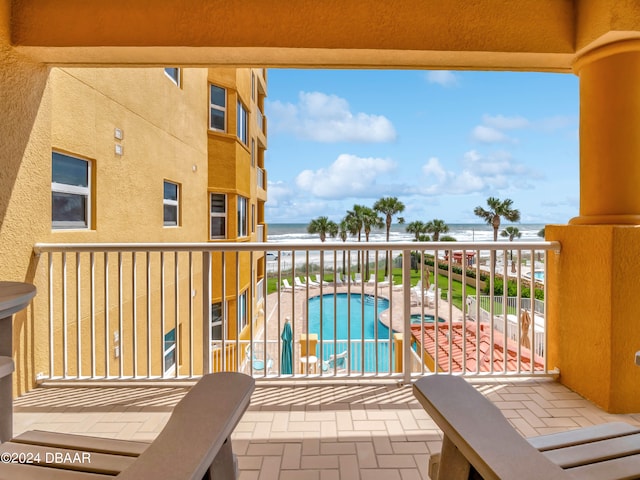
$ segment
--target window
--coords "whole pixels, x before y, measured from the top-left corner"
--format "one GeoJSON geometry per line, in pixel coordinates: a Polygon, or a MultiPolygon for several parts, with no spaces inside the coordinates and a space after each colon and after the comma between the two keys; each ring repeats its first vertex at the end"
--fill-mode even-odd
{"type": "Polygon", "coordinates": [[[164,336],[164,373],[167,374],[173,373],[175,371],[176,361],[176,330],[175,328],[167,332],[164,336]]]}
{"type": "Polygon", "coordinates": [[[247,226],[247,209],[248,199],[239,196],[237,200],[237,213],[238,231],[237,233],[238,237],[244,237],[248,235],[247,226]]]}
{"type": "Polygon", "coordinates": [[[222,194],[216,194],[212,193],[210,196],[210,213],[211,217],[210,234],[211,239],[222,239],[226,238],[226,195],[222,194]]]}
{"type": "Polygon", "coordinates": [[[226,131],[226,89],[214,85],[210,85],[210,129],[223,132],[226,131]]]}
{"type": "Polygon", "coordinates": [[[255,224],[256,226],[255,219],[255,204],[252,204],[251,207],[251,232],[254,233],[255,233],[255,224]]]}
{"type": "Polygon", "coordinates": [[[90,225],[91,173],[91,162],[52,151],[52,229],[88,229],[90,225]]]}
{"type": "Polygon", "coordinates": [[[167,76],[179,87],[181,86],[181,69],[179,68],[164,68],[164,71],[167,76]]]}
{"type": "Polygon", "coordinates": [[[164,195],[163,199],[164,215],[164,226],[178,226],[179,218],[179,185],[168,181],[164,181],[164,195]]]}
{"type": "Polygon", "coordinates": [[[251,157],[251,166],[254,167],[255,165],[255,139],[252,138],[251,143],[251,147],[250,151],[251,157]]]}
{"type": "Polygon", "coordinates": [[[253,71],[251,74],[251,96],[252,100],[255,100],[255,89],[256,91],[255,84],[255,74],[253,71]]]}
{"type": "Polygon", "coordinates": [[[238,296],[237,312],[238,326],[238,332],[240,332],[246,327],[248,323],[247,316],[247,293],[246,291],[238,296]]]}
{"type": "Polygon", "coordinates": [[[248,124],[247,117],[247,111],[243,104],[238,100],[237,105],[237,136],[246,146],[248,143],[248,135],[247,128],[248,124]]]}
{"type": "Polygon", "coordinates": [[[211,337],[212,341],[221,340],[223,339],[223,308],[222,302],[218,302],[211,305],[211,337]]]}

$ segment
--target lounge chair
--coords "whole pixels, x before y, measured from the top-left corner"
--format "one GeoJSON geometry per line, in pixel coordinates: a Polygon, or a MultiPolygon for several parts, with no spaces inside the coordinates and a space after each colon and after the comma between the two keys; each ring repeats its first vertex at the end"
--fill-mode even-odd
{"type": "Polygon", "coordinates": [[[251,364],[251,368],[254,373],[265,373],[265,364],[266,366],[266,373],[271,373],[273,366],[273,361],[268,354],[266,355],[261,354],[253,349],[250,342],[246,347],[245,351],[247,359],[250,359],[251,364]]]}
{"type": "Polygon", "coordinates": [[[302,281],[299,277],[294,277],[294,287],[300,289],[306,289],[308,285],[309,286],[313,286],[307,283],[302,281]]]}
{"type": "Polygon", "coordinates": [[[112,478],[122,480],[156,479],[171,480],[213,478],[232,479],[237,478],[231,435],[249,405],[256,381],[247,375],[233,372],[222,372],[203,376],[176,405],[166,425],[153,442],[128,441],[72,434],[37,431],[28,431],[0,445],[0,457],[17,460],[14,462],[0,462],[0,478],[21,479],[50,479],[63,480],[112,478]]]}
{"type": "Polygon", "coordinates": [[[327,360],[322,362],[322,368],[323,372],[330,372],[335,370],[339,371],[346,370],[347,365],[348,351],[346,350],[340,353],[330,355],[327,360]]]}
{"type": "Polygon", "coordinates": [[[344,283],[342,279],[342,274],[338,273],[335,273],[334,278],[334,282],[333,282],[336,286],[340,286],[344,285],[344,283]]]}
{"type": "Polygon", "coordinates": [[[362,283],[362,277],[361,273],[355,273],[354,276],[353,282],[354,284],[358,284],[362,283]]]}
{"type": "Polygon", "coordinates": [[[366,282],[368,286],[369,285],[375,285],[376,283],[376,276],[375,274],[371,274],[368,281],[366,282]]]}
{"type": "Polygon", "coordinates": [[[290,291],[294,289],[298,289],[303,288],[305,287],[293,286],[289,283],[288,279],[282,279],[282,286],[283,284],[282,290],[285,291],[290,291]]]}
{"type": "Polygon", "coordinates": [[[480,478],[486,480],[568,480],[573,479],[608,480],[640,478],[640,457],[637,446],[640,442],[640,429],[625,423],[617,422],[576,429],[565,432],[524,439],[511,425],[498,408],[461,377],[441,374],[421,378],[414,383],[414,394],[444,435],[441,454],[431,456],[429,463],[429,475],[432,480],[463,480],[480,478]]]}
{"type": "Polygon", "coordinates": [[[314,282],[319,285],[320,284],[325,285],[329,285],[329,282],[328,282],[323,279],[318,275],[315,275],[314,282]]]}
{"type": "MultiPolygon", "coordinates": [[[[320,283],[312,279],[310,278],[312,277],[309,277],[306,279],[306,283],[310,286],[312,286],[316,287],[320,285],[320,283]]],[[[304,284],[305,282],[301,282],[304,284]]]]}

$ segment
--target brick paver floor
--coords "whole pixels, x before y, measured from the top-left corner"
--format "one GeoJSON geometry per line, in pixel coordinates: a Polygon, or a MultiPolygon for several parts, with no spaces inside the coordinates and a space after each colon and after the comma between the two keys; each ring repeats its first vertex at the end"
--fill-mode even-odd
{"type": "MultiPolygon", "coordinates": [[[[416,400],[409,386],[371,384],[273,385],[262,383],[257,387],[248,410],[233,435],[234,449],[239,458],[240,480],[358,480],[402,480],[425,479],[429,455],[440,450],[441,433],[416,400]]],[[[14,405],[14,434],[33,429],[40,429],[126,439],[151,441],[163,427],[173,407],[189,386],[137,386],[94,386],[88,387],[60,386],[39,388],[17,399],[14,405]]],[[[640,415],[610,415],[551,379],[510,379],[506,380],[470,380],[474,385],[498,406],[523,436],[530,436],[618,420],[640,425],[640,415]]]]}

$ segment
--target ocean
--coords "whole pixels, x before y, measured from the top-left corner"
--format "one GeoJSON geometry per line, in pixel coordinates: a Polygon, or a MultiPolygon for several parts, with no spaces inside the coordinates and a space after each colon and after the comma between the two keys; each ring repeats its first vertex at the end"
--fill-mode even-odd
{"type": "MultiPolygon", "coordinates": [[[[302,223],[274,224],[268,224],[268,241],[276,243],[291,242],[302,243],[319,241],[319,235],[307,233],[307,224],[302,223]]],[[[493,228],[487,224],[449,224],[450,231],[444,235],[449,235],[462,242],[477,241],[493,241],[493,228]]],[[[542,224],[514,224],[522,234],[522,238],[513,241],[535,242],[544,240],[537,233],[546,225],[542,224]]],[[[406,225],[392,224],[390,235],[390,242],[406,242],[414,240],[414,236],[405,230],[406,225]]],[[[385,229],[371,231],[369,242],[385,242],[385,229]]],[[[342,242],[339,238],[327,238],[326,242],[342,242]]],[[[507,226],[512,224],[502,224],[500,230],[501,231],[507,226]]],[[[356,241],[356,238],[349,237],[347,241],[356,241]]],[[[499,237],[499,240],[509,240],[505,237],[499,237]]],[[[364,242],[364,232],[361,238],[364,242]]]]}

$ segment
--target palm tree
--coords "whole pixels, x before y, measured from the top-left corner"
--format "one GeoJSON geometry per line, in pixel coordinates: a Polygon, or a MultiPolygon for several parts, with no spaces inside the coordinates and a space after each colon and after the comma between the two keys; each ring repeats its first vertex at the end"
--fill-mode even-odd
{"type": "Polygon", "coordinates": [[[432,234],[433,241],[439,241],[440,235],[442,233],[448,233],[449,229],[448,225],[442,220],[438,219],[435,219],[427,223],[426,227],[426,231],[432,234]]]}
{"type": "MultiPolygon", "coordinates": [[[[349,231],[353,236],[357,235],[358,242],[362,241],[361,240],[361,236],[362,230],[364,226],[363,216],[364,212],[367,207],[361,205],[355,204],[352,210],[348,210],[345,219],[348,224],[349,231]]],[[[358,252],[357,271],[359,274],[360,270],[360,252],[358,252]]]]}
{"type": "Polygon", "coordinates": [[[308,233],[313,234],[319,234],[321,242],[325,242],[327,235],[331,236],[333,238],[337,237],[338,231],[338,225],[334,222],[330,220],[325,216],[320,216],[310,222],[307,228],[308,233]]]}
{"type": "MultiPolygon", "coordinates": [[[[386,242],[389,242],[390,232],[393,216],[403,212],[406,206],[396,197],[383,197],[375,202],[373,206],[374,210],[385,216],[386,234],[386,242]]],[[[389,273],[388,251],[385,255],[385,275],[386,277],[389,273]]],[[[397,217],[398,223],[403,224],[405,218],[397,217]]]]}
{"type": "MultiPolygon", "coordinates": [[[[493,227],[493,235],[494,241],[497,241],[498,233],[502,217],[512,222],[520,221],[520,211],[512,208],[513,201],[510,199],[506,199],[502,201],[494,197],[490,197],[486,200],[489,207],[489,211],[479,206],[474,209],[474,214],[484,219],[487,223],[493,227]]],[[[492,250],[490,255],[492,268],[495,270],[496,260],[496,252],[492,250]]]]}
{"type": "Polygon", "coordinates": [[[413,234],[415,238],[413,240],[417,242],[421,240],[427,232],[427,226],[424,222],[420,221],[413,221],[408,224],[405,228],[406,232],[413,234]]]}
{"type": "MultiPolygon", "coordinates": [[[[350,227],[348,219],[346,217],[339,223],[339,236],[342,241],[346,242],[350,231],[350,227]]],[[[342,261],[343,265],[342,272],[344,275],[346,272],[346,252],[347,251],[343,250],[343,256],[342,261]]]]}
{"type": "Polygon", "coordinates": [[[474,214],[480,217],[493,227],[493,233],[494,241],[497,241],[499,228],[501,223],[501,217],[502,217],[511,222],[516,222],[520,220],[520,211],[512,208],[513,201],[510,199],[506,199],[502,201],[494,197],[489,197],[486,202],[490,210],[486,210],[479,206],[474,209],[474,214]]]}
{"type": "MultiPolygon", "coordinates": [[[[376,211],[368,207],[364,207],[362,211],[362,216],[363,226],[365,234],[365,239],[368,243],[370,233],[373,228],[380,228],[383,226],[383,222],[382,218],[378,215],[376,211]]],[[[365,277],[369,277],[369,250],[366,251],[365,270],[365,277]]]]}
{"type": "MultiPolygon", "coordinates": [[[[517,238],[521,238],[522,234],[517,227],[507,226],[501,233],[501,237],[508,237],[510,242],[517,238]]],[[[513,252],[514,251],[510,250],[511,270],[514,274],[516,271],[515,265],[513,262],[513,252]]]]}

